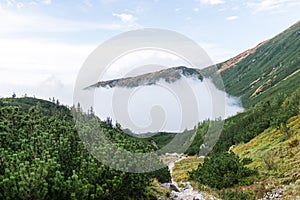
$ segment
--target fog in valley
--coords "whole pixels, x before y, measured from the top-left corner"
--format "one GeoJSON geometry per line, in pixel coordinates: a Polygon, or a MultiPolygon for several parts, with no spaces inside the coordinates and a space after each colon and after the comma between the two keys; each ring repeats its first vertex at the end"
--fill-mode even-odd
{"type": "Polygon", "coordinates": [[[223,91],[217,89],[210,79],[204,79],[202,82],[198,79],[182,77],[180,80],[173,83],[167,83],[161,80],[158,84],[149,86],[142,85],[135,88],[96,88],[94,95],[94,111],[101,119],[112,118],[114,122],[120,123],[123,128],[129,129],[135,133],[143,133],[163,131],[174,132],[178,132],[187,129],[191,129],[201,121],[207,119],[226,118],[244,110],[238,98],[231,97],[223,91]]]}

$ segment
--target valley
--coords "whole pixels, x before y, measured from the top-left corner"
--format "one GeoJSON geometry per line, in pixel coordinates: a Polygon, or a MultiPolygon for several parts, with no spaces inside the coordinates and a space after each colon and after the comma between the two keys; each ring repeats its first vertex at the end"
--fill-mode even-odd
{"type": "MultiPolygon", "coordinates": [[[[162,112],[152,116],[159,126],[141,131],[142,135],[136,136],[130,126],[106,116],[98,116],[99,107],[84,110],[79,103],[72,106],[61,105],[58,100],[49,101],[27,96],[19,98],[15,96],[0,99],[0,199],[163,199],[236,199],[240,200],[257,199],[300,199],[300,47],[300,21],[280,34],[237,56],[222,63],[199,70],[182,66],[126,78],[100,81],[82,90],[123,88],[127,89],[153,87],[161,81],[174,86],[189,77],[196,86],[210,79],[216,89],[223,91],[222,96],[229,101],[231,96],[239,98],[243,106],[243,110],[236,104],[226,106],[234,109],[225,117],[217,116],[188,119],[198,103],[189,105],[187,120],[191,125],[165,129],[161,128],[162,112]],[[224,87],[213,79],[218,75],[222,76],[224,87]],[[222,123],[221,134],[218,124],[222,123]],[[170,178],[175,181],[170,185],[170,178]]],[[[178,125],[178,121],[171,120],[170,125],[178,125]]],[[[192,98],[184,93],[184,98],[192,98]]],[[[167,121],[173,117],[166,116],[167,121]]],[[[144,107],[140,104],[138,109],[144,107]]]]}

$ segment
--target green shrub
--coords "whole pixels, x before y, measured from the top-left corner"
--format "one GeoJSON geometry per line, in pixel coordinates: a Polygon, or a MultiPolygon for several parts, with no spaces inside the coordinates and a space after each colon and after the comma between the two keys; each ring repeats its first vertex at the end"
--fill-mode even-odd
{"type": "MultiPolygon", "coordinates": [[[[197,181],[201,184],[210,186],[210,187],[219,189],[226,188],[230,187],[241,182],[245,177],[248,177],[257,173],[257,171],[249,169],[245,167],[243,162],[238,156],[233,153],[221,153],[219,154],[214,154],[210,157],[205,158],[204,163],[199,165],[197,169],[190,172],[190,178],[191,178],[197,181]]],[[[249,182],[246,183],[249,184],[249,182]]]]}
{"type": "MultiPolygon", "coordinates": [[[[104,199],[147,199],[147,189],[151,183],[154,176],[160,180],[165,180],[169,178],[170,174],[167,168],[159,170],[150,175],[137,173],[127,173],[110,168],[97,160],[87,151],[76,130],[74,122],[70,113],[76,109],[74,108],[69,109],[63,106],[59,106],[50,102],[29,98],[14,98],[12,103],[12,99],[0,99],[0,199],[104,199]]],[[[101,127],[105,136],[116,145],[131,152],[151,152],[154,148],[149,142],[140,140],[129,136],[122,131],[119,126],[112,126],[110,119],[105,122],[95,118],[95,128],[101,127]]],[[[89,125],[90,121],[83,121],[78,125],[86,129],[87,132],[91,129],[89,125]]],[[[117,151],[115,154],[107,155],[103,154],[103,156],[116,156],[114,160],[119,161],[117,151]]],[[[90,116],[78,113],[83,119],[90,116]]]]}
{"type": "Polygon", "coordinates": [[[150,174],[150,177],[157,178],[157,180],[161,183],[168,183],[170,179],[171,175],[170,174],[169,168],[168,167],[164,167],[164,168],[148,173],[150,174]]]}

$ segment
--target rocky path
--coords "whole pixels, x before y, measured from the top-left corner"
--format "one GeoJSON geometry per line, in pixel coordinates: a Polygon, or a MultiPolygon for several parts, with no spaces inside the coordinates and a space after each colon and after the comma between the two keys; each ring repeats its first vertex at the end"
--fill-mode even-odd
{"type": "MultiPolygon", "coordinates": [[[[171,194],[171,199],[174,200],[203,200],[208,199],[206,194],[199,192],[193,189],[189,182],[184,182],[182,183],[183,187],[178,187],[178,183],[172,179],[172,185],[174,185],[178,190],[179,191],[175,191],[173,190],[171,194]]],[[[183,159],[185,159],[186,158],[179,157],[178,159],[172,162],[168,165],[171,175],[172,177],[173,168],[176,162],[178,162],[183,159]]],[[[212,200],[216,200],[213,197],[209,199],[212,200]]],[[[170,185],[169,186],[170,188],[170,185]]]]}

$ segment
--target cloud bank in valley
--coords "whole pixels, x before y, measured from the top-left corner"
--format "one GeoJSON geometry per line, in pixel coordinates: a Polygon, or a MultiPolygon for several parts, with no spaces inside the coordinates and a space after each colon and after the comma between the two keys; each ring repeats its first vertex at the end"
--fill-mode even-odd
{"type": "MultiPolygon", "coordinates": [[[[164,81],[160,81],[155,85],[143,85],[133,88],[122,88],[118,87],[110,88],[99,88],[95,89],[94,109],[96,114],[103,119],[109,117],[121,124],[123,128],[127,128],[136,133],[142,133],[162,131],[178,132],[187,129],[191,129],[200,122],[209,118],[214,119],[218,117],[226,118],[244,110],[238,98],[230,97],[223,91],[217,89],[210,79],[205,79],[202,81],[192,78],[183,77],[174,83],[168,83],[164,81]],[[222,108],[222,106],[214,104],[221,104],[225,102],[224,111],[224,115],[216,116],[214,109],[222,108]],[[182,97],[185,93],[184,86],[188,86],[192,92],[191,96],[182,97]],[[193,112],[197,110],[198,116],[194,116],[184,112],[193,112]],[[190,103],[191,98],[196,100],[196,104],[190,103]],[[181,99],[186,97],[186,101],[181,99]],[[179,90],[182,94],[178,95],[179,90]]],[[[217,113],[223,113],[219,111],[217,113]]]]}

